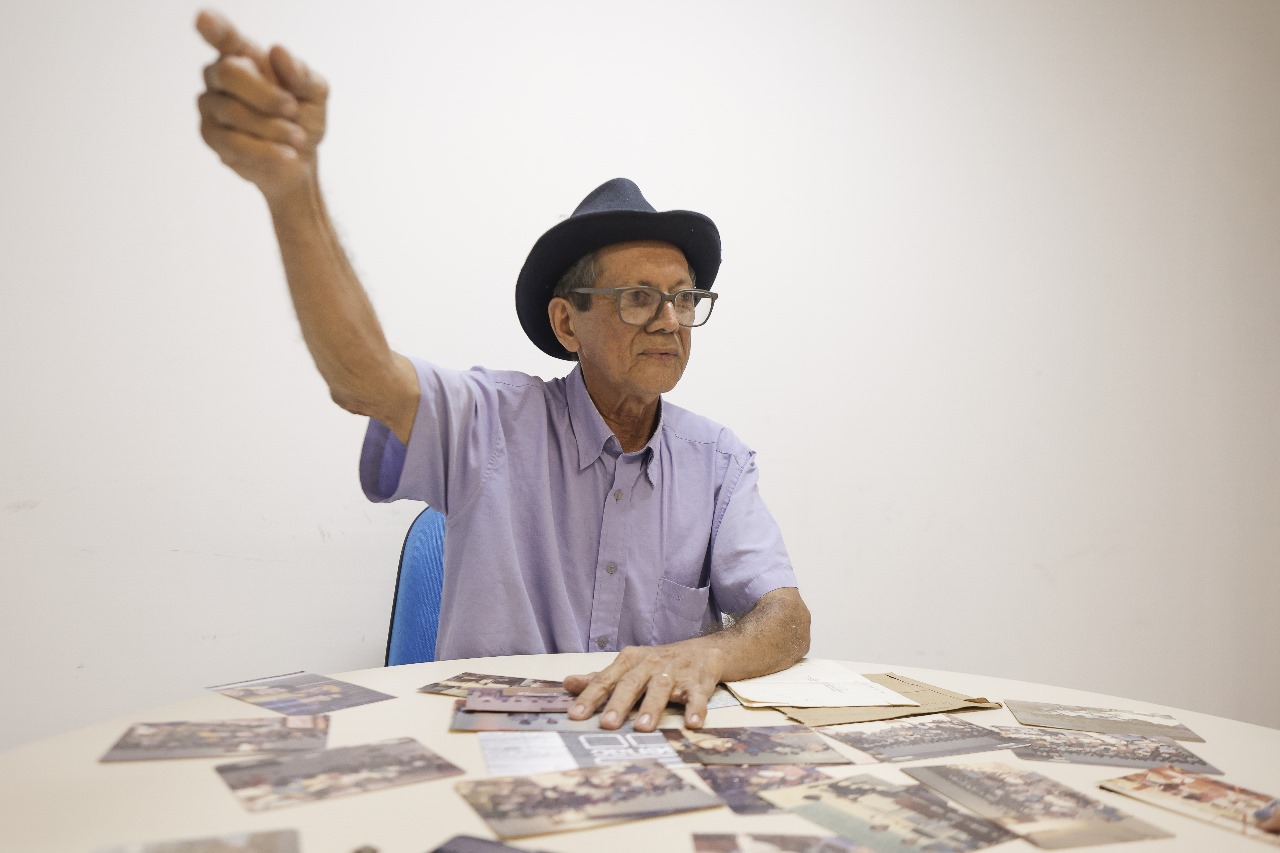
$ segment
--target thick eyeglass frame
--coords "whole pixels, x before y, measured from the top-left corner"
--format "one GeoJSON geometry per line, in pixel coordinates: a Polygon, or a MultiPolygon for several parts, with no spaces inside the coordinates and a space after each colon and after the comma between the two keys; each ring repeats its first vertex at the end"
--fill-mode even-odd
{"type": "Polygon", "coordinates": [[[657,287],[639,285],[635,286],[614,288],[573,288],[572,293],[609,295],[615,298],[619,318],[624,324],[643,327],[650,325],[659,318],[667,302],[671,302],[674,310],[676,299],[686,293],[698,293],[701,299],[709,300],[711,306],[706,315],[700,322],[686,325],[680,321],[678,311],[672,311],[678,323],[684,328],[695,328],[703,325],[710,319],[718,294],[697,288],[688,288],[667,294],[657,287]],[[649,319],[642,323],[633,323],[626,320],[622,315],[623,308],[620,294],[630,291],[643,291],[656,294],[658,301],[655,311],[649,319]]]}

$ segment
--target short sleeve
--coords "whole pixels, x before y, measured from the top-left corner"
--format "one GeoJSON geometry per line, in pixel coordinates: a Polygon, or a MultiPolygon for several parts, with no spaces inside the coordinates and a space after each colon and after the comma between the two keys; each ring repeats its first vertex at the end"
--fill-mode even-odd
{"type": "Polygon", "coordinates": [[[494,390],[486,372],[478,368],[467,371],[447,370],[417,359],[411,359],[419,379],[420,399],[408,445],[403,444],[387,426],[371,418],[364,439],[359,466],[361,485],[368,499],[379,502],[407,499],[423,500],[447,515],[452,507],[462,507],[478,489],[501,433],[494,390]]]}
{"type": "Polygon", "coordinates": [[[798,586],[780,529],[761,497],[759,486],[759,475],[754,452],[731,456],[726,478],[718,501],[719,507],[713,526],[710,551],[712,592],[719,611],[739,616],[751,610],[762,596],[776,589],[798,586]]]}

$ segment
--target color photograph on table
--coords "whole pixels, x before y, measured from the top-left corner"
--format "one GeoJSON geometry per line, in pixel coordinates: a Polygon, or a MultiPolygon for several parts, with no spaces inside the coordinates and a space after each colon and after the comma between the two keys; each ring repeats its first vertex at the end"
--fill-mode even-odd
{"type": "Polygon", "coordinates": [[[563,688],[563,683],[559,681],[522,677],[463,672],[450,678],[428,684],[418,688],[417,692],[451,696],[464,699],[472,689],[515,687],[532,687],[563,688]]]}
{"type": "Polygon", "coordinates": [[[1128,796],[1178,813],[1280,848],[1280,834],[1264,831],[1258,825],[1260,816],[1269,808],[1275,809],[1276,797],[1231,784],[1221,780],[1172,766],[1166,766],[1100,782],[1101,788],[1128,796]]]}
{"type": "Polygon", "coordinates": [[[464,700],[464,708],[469,711],[487,711],[507,713],[523,712],[528,713],[565,713],[576,703],[577,697],[561,688],[529,687],[524,688],[478,688],[470,690],[464,700]]]}
{"type": "Polygon", "coordinates": [[[713,834],[693,834],[694,853],[876,853],[874,849],[837,836],[827,836],[788,834],[713,834]]]}
{"type": "Polygon", "coordinates": [[[321,714],[395,698],[390,695],[321,675],[300,672],[214,687],[215,692],[287,715],[321,714]]]}
{"type": "Polygon", "coordinates": [[[895,785],[869,773],[805,786],[763,791],[760,795],[774,804],[845,838],[878,851],[924,850],[957,853],[980,850],[1012,839],[1014,835],[991,820],[960,810],[920,784],[895,785]]]}
{"type": "Polygon", "coordinates": [[[689,784],[672,771],[655,762],[618,764],[528,776],[510,776],[458,782],[454,788],[501,839],[519,838],[569,830],[591,828],[638,819],[715,807],[723,805],[716,797],[689,784]]]}
{"type": "Polygon", "coordinates": [[[960,805],[994,821],[1040,847],[1061,848],[1173,837],[1170,833],[1038,773],[993,763],[978,765],[945,765],[905,768],[904,772],[960,805]]]}
{"type": "Polygon", "coordinates": [[[1175,740],[1204,742],[1203,738],[1169,715],[1154,713],[1006,699],[1005,705],[1023,725],[1104,733],[1169,737],[1175,740]]]}
{"type": "Polygon", "coordinates": [[[834,750],[814,730],[798,725],[704,728],[699,730],[677,729],[660,729],[685,762],[693,764],[848,764],[856,762],[834,750]]]}
{"type": "Polygon", "coordinates": [[[617,763],[655,760],[667,766],[679,766],[684,763],[661,734],[617,731],[603,732],[597,728],[592,732],[484,732],[477,734],[486,765],[491,775],[522,775],[617,763]]]}
{"type": "MultiPolygon", "coordinates": [[[[599,719],[593,716],[581,721],[571,720],[566,713],[469,711],[465,709],[465,699],[456,699],[454,707],[454,712],[450,725],[450,731],[487,732],[523,731],[530,732],[561,731],[600,732],[599,719]]],[[[634,731],[632,720],[627,720],[618,729],[612,730],[618,732],[634,731]]]]}
{"type": "Polygon", "coordinates": [[[409,737],[361,745],[218,766],[216,770],[248,811],[267,810],[462,774],[462,769],[409,737]]]}
{"type": "Polygon", "coordinates": [[[183,721],[134,724],[100,760],[106,762],[214,757],[264,753],[319,750],[326,746],[330,718],[324,715],[300,715],[294,716],[207,721],[183,721]]]}
{"type": "Polygon", "coordinates": [[[785,811],[759,796],[762,791],[827,781],[831,778],[817,767],[805,765],[779,764],[738,766],[730,765],[707,765],[694,768],[698,776],[737,814],[746,815],[777,813],[785,811]]]}
{"type": "Polygon", "coordinates": [[[1020,758],[1031,760],[1092,764],[1136,768],[1150,768],[1172,764],[1194,772],[1220,775],[1221,771],[1176,741],[1166,737],[1152,737],[1136,735],[1111,735],[1103,733],[1021,727],[994,727],[998,731],[1020,742],[1012,751],[1020,758]]]}
{"type": "Polygon", "coordinates": [[[820,732],[881,762],[895,762],[1005,749],[1015,742],[995,731],[947,714],[938,714],[893,721],[860,723],[850,725],[823,727],[820,732]]]}

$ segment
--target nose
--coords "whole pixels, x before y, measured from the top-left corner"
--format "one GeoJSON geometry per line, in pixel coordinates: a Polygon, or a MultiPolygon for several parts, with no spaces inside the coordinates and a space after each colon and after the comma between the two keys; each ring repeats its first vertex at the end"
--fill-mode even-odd
{"type": "Polygon", "coordinates": [[[680,327],[675,311],[675,303],[671,300],[664,300],[661,305],[656,315],[646,328],[649,332],[665,332],[669,333],[677,331],[680,327]]]}

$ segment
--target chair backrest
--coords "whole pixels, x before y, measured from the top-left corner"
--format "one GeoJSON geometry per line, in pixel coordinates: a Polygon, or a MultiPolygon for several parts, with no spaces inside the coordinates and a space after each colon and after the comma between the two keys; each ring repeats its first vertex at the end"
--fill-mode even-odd
{"type": "Polygon", "coordinates": [[[385,659],[387,666],[433,661],[440,613],[444,568],[445,517],[436,509],[428,508],[417,516],[408,531],[401,554],[385,659]]]}

